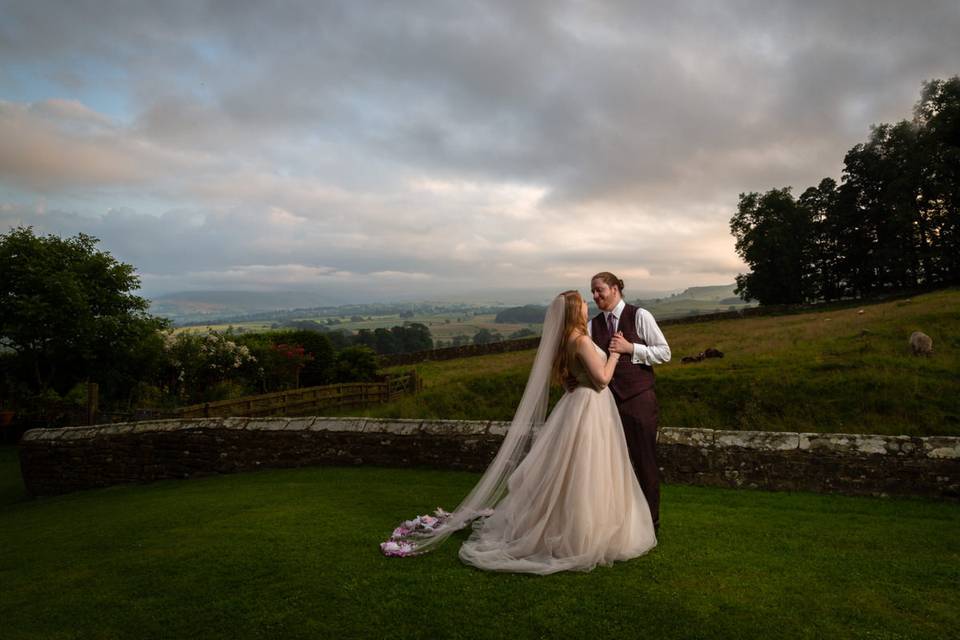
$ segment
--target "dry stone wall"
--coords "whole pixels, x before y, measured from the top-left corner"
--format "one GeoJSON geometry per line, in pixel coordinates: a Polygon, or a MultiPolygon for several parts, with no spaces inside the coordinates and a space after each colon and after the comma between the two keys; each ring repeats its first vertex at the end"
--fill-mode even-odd
{"type": "MultiPolygon", "coordinates": [[[[27,490],[34,495],[54,495],[87,488],[271,468],[328,465],[422,466],[479,471],[487,466],[501,444],[509,423],[482,421],[447,421],[304,417],[300,418],[230,418],[154,421],[101,426],[30,430],[20,441],[21,468],[27,490]]],[[[898,495],[960,500],[960,438],[732,431],[662,428],[658,438],[658,457],[664,482],[717,486],[847,493],[857,495],[898,495]]]]}

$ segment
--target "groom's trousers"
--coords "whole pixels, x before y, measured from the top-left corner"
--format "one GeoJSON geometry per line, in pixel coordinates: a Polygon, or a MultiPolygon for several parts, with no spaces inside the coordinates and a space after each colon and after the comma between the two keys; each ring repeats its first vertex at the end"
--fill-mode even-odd
{"type": "Polygon", "coordinates": [[[659,470],[656,457],[657,419],[658,408],[654,389],[651,388],[617,404],[623,426],[625,437],[632,466],[648,504],[654,525],[659,527],[659,505],[660,501],[659,470]]]}

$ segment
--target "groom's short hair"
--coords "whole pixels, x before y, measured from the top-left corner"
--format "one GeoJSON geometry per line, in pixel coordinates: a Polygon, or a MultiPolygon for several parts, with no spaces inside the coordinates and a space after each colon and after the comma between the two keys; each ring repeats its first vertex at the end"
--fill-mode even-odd
{"type": "Polygon", "coordinates": [[[610,287],[616,286],[621,294],[622,295],[624,289],[624,285],[623,281],[613,274],[609,272],[599,272],[591,278],[591,282],[597,279],[601,280],[610,287]]]}

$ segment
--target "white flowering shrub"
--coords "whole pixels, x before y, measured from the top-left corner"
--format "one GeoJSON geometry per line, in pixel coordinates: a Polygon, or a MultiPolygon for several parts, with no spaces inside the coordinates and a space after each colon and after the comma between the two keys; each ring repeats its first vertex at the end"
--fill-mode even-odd
{"type": "Polygon", "coordinates": [[[247,346],[238,344],[228,335],[209,330],[206,334],[174,333],[169,331],[164,334],[164,345],[171,370],[171,386],[183,401],[201,401],[210,399],[210,392],[217,388],[229,388],[242,391],[245,380],[256,376],[257,360],[247,346]]]}

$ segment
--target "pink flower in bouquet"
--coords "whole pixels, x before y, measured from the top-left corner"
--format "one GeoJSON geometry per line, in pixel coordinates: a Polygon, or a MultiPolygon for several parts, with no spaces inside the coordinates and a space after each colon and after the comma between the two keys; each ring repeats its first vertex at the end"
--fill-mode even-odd
{"type": "Polygon", "coordinates": [[[389,540],[380,544],[382,553],[387,556],[403,557],[410,555],[416,555],[412,544],[401,539],[412,535],[433,533],[447,521],[451,514],[438,507],[433,516],[427,514],[418,516],[413,519],[405,521],[394,529],[389,540]]]}
{"type": "Polygon", "coordinates": [[[388,541],[380,544],[382,553],[389,557],[404,557],[413,554],[413,548],[410,543],[402,542],[388,541]]]}

